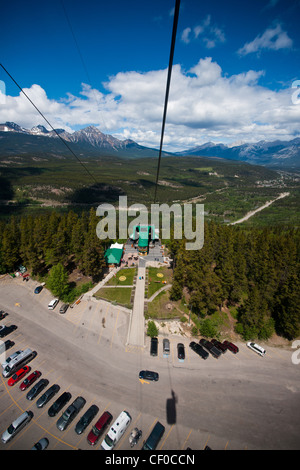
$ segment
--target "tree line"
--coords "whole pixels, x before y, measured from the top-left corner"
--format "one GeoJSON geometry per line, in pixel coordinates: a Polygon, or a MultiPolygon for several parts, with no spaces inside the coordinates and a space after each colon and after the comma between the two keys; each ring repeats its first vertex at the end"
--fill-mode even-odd
{"type": "Polygon", "coordinates": [[[71,211],[64,214],[53,211],[36,216],[28,215],[18,218],[13,216],[7,221],[0,221],[0,273],[12,272],[21,264],[31,271],[33,275],[45,275],[52,269],[52,278],[54,278],[53,272],[60,273],[61,279],[66,281],[66,275],[71,272],[74,268],[78,268],[84,274],[91,277],[95,281],[101,279],[105,265],[103,242],[99,240],[96,234],[96,226],[99,220],[93,207],[89,212],[83,212],[79,215],[71,211]]]}
{"type": "Polygon", "coordinates": [[[206,318],[223,307],[237,307],[237,317],[236,330],[245,340],[258,338],[267,339],[275,332],[290,340],[300,335],[300,312],[299,301],[300,283],[299,272],[300,236],[298,228],[281,227],[260,229],[256,228],[246,229],[238,227],[220,225],[211,222],[205,224],[205,236],[204,245],[201,250],[185,251],[185,241],[171,240],[170,246],[175,262],[173,283],[171,291],[171,299],[176,300],[184,297],[188,302],[192,312],[197,314],[199,318],[206,318]]]}

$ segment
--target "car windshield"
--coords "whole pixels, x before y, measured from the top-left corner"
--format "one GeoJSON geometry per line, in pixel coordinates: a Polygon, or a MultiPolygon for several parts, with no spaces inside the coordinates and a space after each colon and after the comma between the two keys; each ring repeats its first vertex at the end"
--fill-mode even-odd
{"type": "Polygon", "coordinates": [[[95,426],[93,426],[92,431],[93,429],[93,433],[96,435],[99,435],[100,434],[100,430],[97,430],[99,429],[95,426]]]}
{"type": "Polygon", "coordinates": [[[15,428],[14,427],[12,423],[8,428],[7,431],[9,434],[12,434],[15,428]]]}
{"type": "Polygon", "coordinates": [[[110,438],[108,434],[107,434],[105,438],[105,441],[109,447],[112,447],[114,443],[112,439],[110,438]]]}

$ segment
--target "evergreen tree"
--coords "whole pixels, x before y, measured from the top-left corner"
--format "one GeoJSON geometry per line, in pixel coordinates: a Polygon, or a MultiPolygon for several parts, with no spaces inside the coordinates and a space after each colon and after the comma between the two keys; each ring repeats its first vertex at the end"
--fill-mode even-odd
{"type": "Polygon", "coordinates": [[[59,298],[63,298],[63,296],[67,294],[69,289],[68,278],[68,273],[60,262],[51,268],[47,281],[47,285],[53,294],[55,296],[59,298]]]}

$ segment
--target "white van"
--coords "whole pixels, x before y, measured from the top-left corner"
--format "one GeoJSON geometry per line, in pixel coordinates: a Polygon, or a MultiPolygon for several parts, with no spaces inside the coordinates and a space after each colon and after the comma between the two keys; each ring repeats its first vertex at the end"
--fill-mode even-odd
{"type": "Polygon", "coordinates": [[[56,298],[56,299],[51,300],[49,304],[48,303],[48,308],[49,310],[53,310],[55,308],[59,301],[60,300],[56,298]]]}
{"type": "Polygon", "coordinates": [[[26,424],[32,419],[33,415],[34,414],[30,411],[26,411],[21,415],[20,415],[17,419],[13,421],[11,425],[7,428],[2,435],[1,439],[3,443],[6,443],[10,441],[17,433],[23,429],[26,424]]]}
{"type": "Polygon", "coordinates": [[[14,373],[20,368],[24,366],[26,364],[36,356],[36,352],[31,350],[32,349],[28,348],[23,351],[22,351],[18,354],[12,359],[9,362],[4,368],[3,366],[3,371],[2,373],[3,377],[8,377],[14,373]]]}
{"type": "Polygon", "coordinates": [[[257,344],[253,342],[247,342],[247,346],[255,352],[261,356],[264,356],[266,354],[266,350],[257,344]]]}
{"type": "Polygon", "coordinates": [[[104,450],[112,450],[117,443],[120,439],[128,427],[132,419],[130,415],[127,411],[122,411],[109,430],[101,444],[101,448],[104,450]]]}

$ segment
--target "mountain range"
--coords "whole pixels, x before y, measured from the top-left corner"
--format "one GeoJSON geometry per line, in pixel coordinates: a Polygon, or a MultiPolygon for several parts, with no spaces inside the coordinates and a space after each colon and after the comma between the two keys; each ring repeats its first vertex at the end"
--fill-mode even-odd
{"type": "MultiPolygon", "coordinates": [[[[38,159],[59,158],[73,158],[61,141],[58,136],[65,140],[74,152],[82,158],[111,156],[132,158],[157,157],[158,150],[140,145],[130,139],[120,140],[111,135],[102,133],[96,126],[89,126],[81,130],[70,133],[63,129],[47,130],[43,125],[38,125],[29,130],[11,122],[0,124],[0,160],[6,158],[23,160],[30,158],[38,159]]],[[[220,158],[228,160],[237,160],[252,164],[278,168],[300,169],[300,138],[296,138],[289,141],[276,140],[271,142],[265,141],[260,141],[256,143],[245,143],[238,145],[217,144],[210,142],[184,151],[173,153],[163,151],[163,156],[202,156],[210,158],[220,158]]]]}

